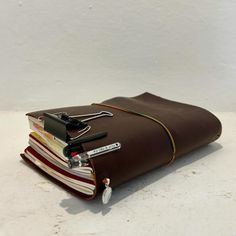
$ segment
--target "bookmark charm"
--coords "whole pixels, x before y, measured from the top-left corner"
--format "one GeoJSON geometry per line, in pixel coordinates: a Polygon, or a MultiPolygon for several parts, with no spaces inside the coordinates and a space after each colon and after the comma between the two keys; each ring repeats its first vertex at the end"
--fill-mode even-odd
{"type": "Polygon", "coordinates": [[[105,178],[103,181],[105,184],[105,188],[102,195],[102,200],[103,204],[107,204],[109,201],[111,197],[112,193],[112,188],[108,185],[110,184],[110,180],[109,178],[105,178]]]}

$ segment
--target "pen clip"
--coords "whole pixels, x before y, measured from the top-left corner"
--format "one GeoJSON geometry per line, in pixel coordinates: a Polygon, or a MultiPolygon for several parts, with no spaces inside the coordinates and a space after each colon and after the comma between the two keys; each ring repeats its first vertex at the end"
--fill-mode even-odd
{"type": "Polygon", "coordinates": [[[69,157],[70,157],[72,152],[75,152],[79,150],[82,143],[84,143],[96,140],[107,136],[107,132],[99,132],[94,134],[82,137],[75,140],[69,141],[67,146],[65,148],[64,146],[63,152],[64,156],[69,157]]]}

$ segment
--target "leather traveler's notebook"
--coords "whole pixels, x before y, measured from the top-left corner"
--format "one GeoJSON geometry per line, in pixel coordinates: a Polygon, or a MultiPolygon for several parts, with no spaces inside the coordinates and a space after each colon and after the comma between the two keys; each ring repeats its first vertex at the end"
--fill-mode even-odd
{"type": "Polygon", "coordinates": [[[130,98],[126,97],[116,97],[105,101],[101,103],[95,103],[90,105],[59,108],[33,112],[26,114],[29,117],[30,127],[35,131],[30,134],[29,142],[30,146],[26,148],[25,153],[21,155],[23,159],[32,163],[46,173],[63,184],[77,191],[80,196],[87,199],[92,199],[108,185],[111,187],[115,187],[133,178],[150,170],[170,163],[181,156],[199,147],[210,143],[216,140],[221,134],[221,124],[217,117],[205,109],[195,106],[169,100],[159,97],[149,93],[145,93],[138,96],[130,98]],[[61,140],[52,133],[49,133],[50,129],[44,130],[44,124],[47,114],[51,114],[55,117],[59,114],[65,114],[69,116],[87,114],[100,114],[105,111],[113,115],[111,116],[103,116],[84,122],[90,127],[80,138],[99,133],[106,132],[106,136],[89,141],[81,143],[77,151],[71,155],[88,152],[97,148],[116,143],[121,145],[119,149],[114,151],[109,152],[87,159],[87,164],[70,169],[68,166],[68,158],[62,152],[71,140],[76,140],[78,133],[77,129],[70,128],[67,133],[69,140],[61,140]],[[109,179],[109,183],[105,182],[109,179]]]}

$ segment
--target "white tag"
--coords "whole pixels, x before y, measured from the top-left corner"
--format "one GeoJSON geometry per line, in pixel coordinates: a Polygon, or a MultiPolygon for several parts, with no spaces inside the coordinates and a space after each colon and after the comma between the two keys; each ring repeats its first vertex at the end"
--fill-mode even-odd
{"type": "Polygon", "coordinates": [[[103,204],[107,204],[109,201],[111,197],[112,193],[112,188],[108,186],[104,189],[102,196],[102,200],[103,204]]]}
{"type": "Polygon", "coordinates": [[[109,185],[110,183],[110,179],[108,178],[106,178],[104,179],[105,183],[105,188],[102,195],[102,200],[103,204],[107,204],[109,201],[111,197],[112,193],[112,189],[109,185]]]}

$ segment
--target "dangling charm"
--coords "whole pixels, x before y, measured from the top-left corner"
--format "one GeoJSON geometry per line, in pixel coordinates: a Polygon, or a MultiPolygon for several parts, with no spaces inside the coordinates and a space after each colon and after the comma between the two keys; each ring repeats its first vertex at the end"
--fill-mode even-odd
{"type": "Polygon", "coordinates": [[[111,197],[112,193],[112,189],[109,185],[110,183],[110,179],[108,178],[104,178],[103,181],[104,185],[105,183],[105,188],[102,195],[102,200],[103,204],[107,204],[109,201],[111,197]]]}

